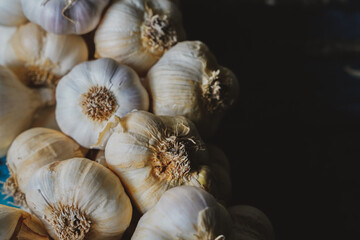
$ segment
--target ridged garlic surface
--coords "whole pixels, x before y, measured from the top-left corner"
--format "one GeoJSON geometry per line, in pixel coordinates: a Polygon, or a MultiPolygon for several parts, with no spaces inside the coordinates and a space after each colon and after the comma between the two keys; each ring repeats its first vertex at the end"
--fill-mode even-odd
{"type": "Polygon", "coordinates": [[[72,35],[59,35],[47,32],[34,23],[30,23],[19,26],[14,34],[9,41],[9,49],[6,51],[15,53],[15,56],[9,57],[6,60],[6,66],[13,70],[24,83],[29,86],[33,86],[37,87],[42,86],[55,86],[60,78],[71,70],[76,65],[88,59],[88,49],[83,37],[72,35]]]}
{"type": "Polygon", "coordinates": [[[42,167],[34,175],[29,182],[26,193],[26,200],[31,211],[42,221],[51,237],[57,240],[73,240],[92,239],[97,240],[120,239],[123,233],[129,225],[132,215],[132,208],[130,200],[126,194],[118,177],[108,169],[101,165],[95,162],[85,158],[75,158],[67,160],[55,162],[42,167]]]}
{"type": "Polygon", "coordinates": [[[215,182],[211,182],[214,177],[214,170],[207,151],[206,146],[200,137],[193,123],[181,116],[176,117],[166,116],[155,116],[154,114],[144,111],[134,111],[121,118],[118,126],[110,136],[105,148],[105,156],[108,167],[118,174],[127,190],[130,196],[141,212],[145,212],[154,206],[164,192],[173,187],[181,185],[190,185],[202,187],[211,192],[215,189],[223,186],[216,186],[215,182]]]}
{"type": "Polygon", "coordinates": [[[99,22],[103,11],[110,1],[108,0],[35,0],[21,0],[22,5],[25,16],[32,22],[36,23],[49,32],[59,34],[77,34],[79,35],[87,33],[95,29],[99,22]]]}
{"type": "Polygon", "coordinates": [[[225,208],[217,202],[213,196],[200,188],[191,186],[181,186],[170,189],[163,194],[158,203],[141,217],[131,240],[176,240],[180,239],[185,240],[221,240],[230,239],[232,224],[231,217],[225,208]]]}
{"type": "Polygon", "coordinates": [[[10,176],[6,181],[4,185],[5,193],[13,196],[16,204],[26,207],[25,198],[25,190],[31,176],[41,167],[47,164],[57,161],[77,157],[84,157],[85,153],[85,149],[82,149],[75,141],[64,134],[62,132],[46,128],[31,128],[18,135],[12,143],[8,151],[6,161],[10,172],[10,176]]]}
{"type": "Polygon", "coordinates": [[[107,58],[103,58],[82,63],[74,67],[69,74],[65,75],[60,81],[56,89],[56,119],[59,126],[62,131],[76,140],[78,143],[87,148],[94,148],[103,149],[104,145],[95,145],[101,140],[105,145],[107,137],[106,133],[111,130],[111,126],[115,121],[116,116],[121,117],[134,109],[147,110],[149,105],[148,95],[139,78],[135,71],[124,65],[119,64],[115,60],[107,58]]]}
{"type": "Polygon", "coordinates": [[[23,12],[21,4],[21,0],[0,0],[0,25],[7,26],[17,26],[22,24],[26,22],[27,20],[23,12]]]}
{"type": "Polygon", "coordinates": [[[30,127],[33,115],[36,110],[51,103],[53,96],[51,89],[32,89],[28,88],[22,84],[12,71],[5,67],[0,65],[0,104],[1,102],[0,111],[0,156],[4,156],[15,137],[23,131],[30,127]]]}
{"type": "Polygon", "coordinates": [[[3,205],[0,204],[0,239],[5,240],[19,239],[20,240],[51,240],[47,233],[43,225],[39,219],[35,216],[25,211],[15,208],[3,205]]]}
{"type": "Polygon", "coordinates": [[[16,27],[11,27],[1,26],[0,24],[0,33],[1,31],[0,38],[0,65],[5,65],[7,57],[8,57],[7,55],[8,43],[10,39],[15,32],[16,31],[16,27]]]}
{"type": "Polygon", "coordinates": [[[95,33],[95,39],[96,56],[101,57],[109,57],[114,59],[133,68],[140,76],[145,75],[149,68],[170,48],[177,42],[185,39],[185,32],[182,25],[182,17],[178,6],[169,0],[115,0],[106,12],[103,19],[95,33]]]}
{"type": "Polygon", "coordinates": [[[169,115],[171,116],[182,115],[188,118],[196,124],[202,137],[206,140],[215,133],[226,111],[236,102],[238,95],[238,80],[231,70],[218,64],[215,58],[206,45],[199,41],[185,41],[178,43],[166,52],[162,58],[150,69],[147,75],[146,82],[149,91],[152,104],[151,109],[157,115],[169,115]]]}
{"type": "Polygon", "coordinates": [[[257,208],[249,205],[236,205],[230,207],[227,209],[231,216],[233,220],[233,228],[232,235],[231,239],[238,240],[236,239],[247,240],[274,240],[275,238],[274,230],[271,222],[264,212],[257,208]]]}

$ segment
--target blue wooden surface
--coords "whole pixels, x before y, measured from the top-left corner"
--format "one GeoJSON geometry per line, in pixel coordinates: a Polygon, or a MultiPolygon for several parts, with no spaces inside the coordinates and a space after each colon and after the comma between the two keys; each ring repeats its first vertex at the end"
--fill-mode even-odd
{"type": "MultiPolygon", "coordinates": [[[[0,158],[0,189],[2,190],[3,184],[9,176],[9,171],[6,165],[6,159],[7,158],[4,157],[0,158]]],[[[0,204],[9,205],[7,206],[17,207],[13,205],[13,198],[11,197],[6,198],[6,196],[1,193],[2,191],[0,191],[0,204]]]]}

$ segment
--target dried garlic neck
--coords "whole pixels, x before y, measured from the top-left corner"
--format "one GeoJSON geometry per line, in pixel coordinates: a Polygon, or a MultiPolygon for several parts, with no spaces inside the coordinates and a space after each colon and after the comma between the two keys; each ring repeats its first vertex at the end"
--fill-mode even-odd
{"type": "Polygon", "coordinates": [[[44,216],[44,218],[52,227],[60,240],[80,240],[85,239],[86,235],[90,230],[91,226],[91,221],[87,218],[85,214],[77,208],[73,206],[65,206],[61,205],[57,207],[53,206],[51,208],[51,216],[44,216]]]}
{"type": "Polygon", "coordinates": [[[167,15],[154,14],[153,10],[145,3],[146,12],[144,18],[144,22],[141,28],[141,35],[143,46],[147,49],[153,54],[157,56],[162,56],[164,52],[174,45],[177,41],[177,35],[175,30],[172,26],[169,20],[167,15]]]}
{"type": "Polygon", "coordinates": [[[59,78],[52,73],[52,69],[54,68],[54,65],[48,58],[43,65],[42,63],[42,66],[32,65],[27,66],[26,71],[26,75],[28,80],[28,84],[27,85],[31,87],[43,87],[41,86],[55,87],[59,79],[59,78]]]}
{"type": "Polygon", "coordinates": [[[99,121],[99,122],[108,120],[114,112],[117,104],[116,100],[113,94],[106,87],[92,86],[88,92],[82,95],[82,99],[81,103],[84,113],[94,121],[99,121]]]}
{"type": "Polygon", "coordinates": [[[2,194],[3,194],[7,197],[5,198],[12,197],[13,197],[15,205],[20,206],[27,206],[25,198],[25,194],[19,189],[16,179],[12,173],[10,176],[3,185],[2,194]]]}
{"type": "Polygon", "coordinates": [[[226,98],[228,98],[224,95],[226,91],[226,86],[222,83],[222,79],[220,77],[220,70],[215,70],[217,71],[212,71],[210,76],[209,77],[204,79],[202,85],[202,94],[208,111],[212,113],[217,111],[221,111],[225,109],[227,107],[226,98]]]}
{"type": "Polygon", "coordinates": [[[189,155],[192,151],[196,151],[200,149],[200,145],[197,140],[192,138],[173,135],[168,136],[158,142],[158,144],[154,150],[154,156],[152,160],[153,171],[156,176],[161,180],[166,180],[169,184],[173,186],[181,184],[189,180],[191,173],[191,166],[190,162],[189,155]]]}

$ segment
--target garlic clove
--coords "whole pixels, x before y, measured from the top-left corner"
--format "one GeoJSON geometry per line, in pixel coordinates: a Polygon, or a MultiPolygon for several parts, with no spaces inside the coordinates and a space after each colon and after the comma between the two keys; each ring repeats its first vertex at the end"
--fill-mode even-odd
{"type": "Polygon", "coordinates": [[[52,91],[48,89],[30,89],[23,85],[9,69],[0,65],[0,100],[1,104],[0,111],[0,156],[4,156],[6,153],[8,148],[15,137],[23,131],[30,127],[32,118],[36,110],[51,103],[52,95],[52,91]]]}
{"type": "Polygon", "coordinates": [[[104,58],[82,63],[73,68],[70,73],[63,77],[60,81],[56,89],[56,119],[59,126],[62,131],[76,140],[78,143],[87,148],[94,148],[103,149],[108,136],[106,132],[111,130],[110,125],[117,123],[116,117],[122,117],[127,113],[135,109],[147,110],[149,105],[148,95],[139,78],[135,71],[124,65],[118,64],[115,60],[104,58]],[[101,140],[102,144],[95,146],[101,140]]]}
{"type": "Polygon", "coordinates": [[[271,222],[264,212],[257,208],[249,205],[236,205],[228,208],[228,210],[233,220],[234,226],[233,224],[232,239],[253,240],[275,240],[274,234],[274,230],[271,222]]]}
{"type": "Polygon", "coordinates": [[[148,239],[149,240],[155,239],[170,240],[182,239],[186,240],[199,239],[213,239],[217,240],[230,238],[232,223],[230,215],[224,207],[218,203],[212,195],[200,188],[191,186],[179,186],[171,189],[165,192],[161,197],[158,203],[141,217],[131,239],[136,240],[148,239]]]}
{"type": "Polygon", "coordinates": [[[0,239],[6,240],[9,239],[34,240],[34,239],[39,240],[51,240],[47,233],[43,225],[39,219],[33,215],[26,212],[22,210],[0,204],[0,239]]]}
{"type": "Polygon", "coordinates": [[[79,35],[87,33],[95,29],[99,22],[103,11],[110,1],[108,0],[46,0],[42,1],[34,0],[21,0],[22,5],[25,16],[32,22],[36,23],[49,32],[57,34],[75,34],[79,35]]]}
{"type": "Polygon", "coordinates": [[[201,187],[211,192],[215,190],[215,183],[222,183],[220,179],[215,181],[217,170],[211,169],[217,165],[212,165],[208,153],[206,146],[200,137],[193,123],[184,117],[155,116],[154,114],[144,111],[134,111],[119,119],[120,123],[115,129],[109,138],[105,148],[105,155],[108,167],[114,171],[121,179],[132,199],[141,212],[146,212],[154,206],[164,192],[169,189],[181,185],[189,185],[201,187]]]}
{"type": "Polygon", "coordinates": [[[172,46],[177,42],[185,39],[185,32],[182,25],[182,17],[178,6],[171,1],[167,0],[117,0],[112,3],[106,12],[103,19],[95,33],[95,37],[96,57],[110,57],[121,63],[128,65],[134,69],[141,76],[145,75],[149,68],[172,46]]]}
{"type": "Polygon", "coordinates": [[[85,149],[83,149],[73,140],[61,132],[56,130],[45,128],[32,128],[23,132],[15,138],[10,147],[7,156],[7,165],[10,172],[10,176],[6,181],[4,185],[4,193],[7,195],[13,196],[16,204],[26,207],[25,198],[24,194],[26,189],[26,186],[31,176],[41,167],[49,163],[61,160],[64,160],[75,157],[83,157],[85,154],[85,149]]]}
{"type": "Polygon", "coordinates": [[[10,0],[12,1],[6,0],[0,0],[0,25],[7,26],[17,26],[22,24],[26,22],[27,18],[24,16],[21,4],[21,0],[10,0]]]}
{"type": "Polygon", "coordinates": [[[51,163],[39,169],[30,180],[26,192],[26,200],[32,212],[41,219],[51,237],[56,240],[79,239],[120,239],[124,231],[129,225],[132,215],[132,207],[129,199],[124,190],[120,181],[117,176],[108,169],[97,163],[88,159],[82,158],[73,158],[68,160],[51,163]]]}
{"type": "Polygon", "coordinates": [[[166,52],[163,56],[149,71],[146,78],[146,82],[152,103],[151,108],[153,113],[157,115],[168,115],[172,116],[181,115],[186,117],[195,123],[202,137],[206,140],[213,136],[217,129],[225,113],[236,103],[238,96],[238,80],[232,71],[218,64],[214,56],[205,44],[199,41],[184,41],[178,43],[166,52]]]}
{"type": "Polygon", "coordinates": [[[37,25],[32,22],[19,26],[9,41],[8,45],[9,45],[8,55],[12,55],[6,61],[6,65],[18,75],[19,79],[29,86],[39,87],[46,86],[52,87],[56,86],[58,80],[72,69],[76,65],[88,59],[88,51],[87,46],[83,38],[79,36],[69,35],[58,35],[47,32],[37,25]]]}

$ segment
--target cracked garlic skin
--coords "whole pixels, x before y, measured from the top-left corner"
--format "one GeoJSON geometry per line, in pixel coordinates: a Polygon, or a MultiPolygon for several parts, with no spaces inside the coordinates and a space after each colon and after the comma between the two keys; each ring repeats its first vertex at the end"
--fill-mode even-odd
{"type": "Polygon", "coordinates": [[[70,136],[83,146],[87,148],[94,148],[103,149],[106,142],[106,132],[111,130],[111,124],[115,121],[115,116],[120,117],[135,109],[147,110],[149,106],[148,94],[142,85],[136,72],[129,67],[118,63],[114,59],[103,58],[82,63],[73,68],[70,73],[66,75],[60,80],[56,89],[56,109],[55,116],[60,129],[66,134],[70,136]],[[95,145],[101,140],[104,144],[95,145]]]}
{"type": "Polygon", "coordinates": [[[21,4],[21,0],[0,0],[0,25],[5,26],[11,27],[12,26],[17,26],[27,22],[27,18],[24,16],[21,4]]]}
{"type": "Polygon", "coordinates": [[[214,135],[225,113],[235,104],[238,97],[238,80],[231,70],[218,64],[214,56],[205,44],[199,41],[185,41],[178,43],[166,52],[163,56],[149,71],[146,78],[145,84],[148,88],[152,104],[151,109],[157,115],[168,115],[172,116],[181,115],[186,117],[195,123],[203,139],[206,140],[214,135]]]}
{"type": "Polygon", "coordinates": [[[114,171],[121,179],[129,194],[141,212],[145,212],[154,206],[164,192],[169,189],[181,185],[190,185],[202,187],[210,192],[221,186],[217,186],[217,182],[209,183],[214,177],[215,170],[212,167],[206,146],[200,137],[193,123],[181,116],[176,117],[166,116],[155,116],[154,114],[144,111],[134,111],[129,113],[119,120],[119,124],[110,136],[105,149],[105,156],[108,167],[114,171]]]}
{"type": "Polygon", "coordinates": [[[57,34],[74,34],[81,35],[90,32],[96,28],[100,20],[102,13],[111,0],[21,0],[23,10],[26,17],[31,21],[39,25],[44,29],[49,32],[57,34]]]}
{"type": "Polygon", "coordinates": [[[23,207],[26,207],[25,198],[25,192],[27,184],[31,176],[41,167],[47,164],[57,161],[77,157],[84,157],[85,151],[75,141],[59,131],[45,128],[31,128],[18,135],[12,143],[8,151],[6,161],[10,172],[10,176],[6,181],[4,185],[4,193],[13,197],[16,204],[23,207]]]}
{"type": "Polygon", "coordinates": [[[12,71],[6,67],[0,65],[0,104],[1,102],[0,111],[0,156],[4,156],[6,153],[12,142],[18,134],[30,127],[33,115],[38,108],[51,104],[53,96],[52,90],[46,89],[30,89],[23,85],[12,71]]]}
{"type": "Polygon", "coordinates": [[[123,233],[129,225],[132,217],[132,208],[130,200],[125,191],[118,177],[110,170],[100,164],[85,158],[73,158],[63,161],[59,161],[45,165],[38,170],[30,180],[26,192],[26,200],[31,211],[42,221],[51,237],[57,240],[80,240],[84,239],[101,240],[120,239],[123,233]]]}
{"type": "Polygon", "coordinates": [[[191,186],[179,186],[171,189],[165,192],[161,197],[158,203],[141,217],[131,239],[134,240],[176,240],[180,239],[185,240],[221,240],[230,239],[232,224],[231,217],[225,208],[220,204],[216,200],[212,195],[200,188],[191,186]]]}
{"type": "Polygon", "coordinates": [[[227,209],[231,216],[233,221],[233,226],[232,235],[231,239],[238,240],[236,239],[247,240],[275,240],[274,230],[271,222],[264,212],[257,208],[249,205],[236,205],[230,207],[227,209]]]}
{"type": "Polygon", "coordinates": [[[0,240],[11,240],[15,239],[24,240],[51,240],[47,233],[46,230],[40,220],[35,216],[25,211],[16,208],[3,205],[0,204],[0,240]]]}
{"type": "Polygon", "coordinates": [[[8,42],[7,57],[5,64],[17,74],[20,80],[30,87],[37,87],[37,88],[45,86],[51,87],[55,87],[60,78],[67,73],[76,65],[87,60],[88,58],[88,49],[84,39],[80,36],[68,35],[59,35],[47,32],[34,23],[29,22],[18,27],[16,31],[8,42]]]}
{"type": "Polygon", "coordinates": [[[176,43],[185,39],[185,32],[182,25],[182,18],[181,13],[177,5],[169,0],[115,0],[106,12],[103,19],[95,33],[95,39],[96,57],[110,57],[121,63],[128,65],[134,69],[140,76],[144,76],[150,67],[170,48],[176,43]]]}

